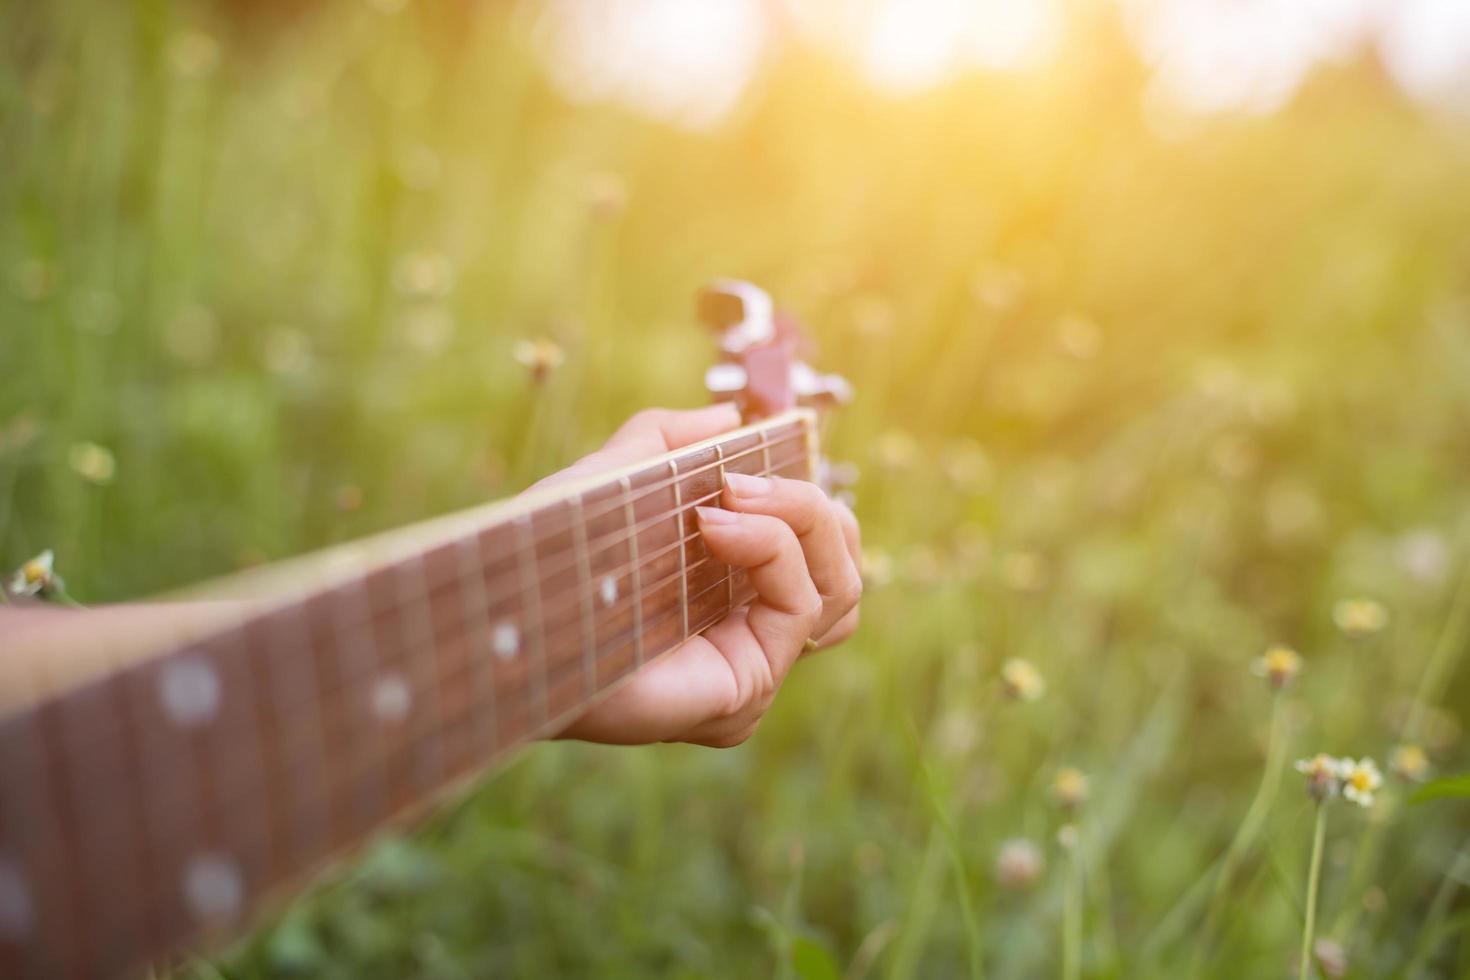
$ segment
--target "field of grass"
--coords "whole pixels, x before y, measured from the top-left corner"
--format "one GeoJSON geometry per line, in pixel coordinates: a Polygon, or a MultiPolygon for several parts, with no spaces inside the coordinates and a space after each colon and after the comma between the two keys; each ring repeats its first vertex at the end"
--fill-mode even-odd
{"type": "Polygon", "coordinates": [[[1277,115],[1204,121],[1171,117],[1143,95],[1149,77],[1106,10],[1087,12],[1049,70],[972,76],[904,101],[879,96],[822,49],[788,45],[719,127],[693,133],[559,95],[534,52],[529,10],[511,4],[57,2],[0,8],[0,561],[7,569],[50,547],[73,593],[87,603],[132,599],[509,493],[601,442],[621,417],[649,404],[697,405],[710,341],[691,321],[693,291],[714,274],[753,278],[810,323],[822,367],[852,379],[860,397],[832,423],[833,454],[859,463],[869,586],[858,637],[799,668],[756,737],[736,750],[539,745],[415,835],[379,842],[334,881],[192,975],[368,977],[1295,977],[1316,810],[1291,762],[1317,753],[1376,758],[1387,775],[1370,809],[1340,799],[1327,807],[1317,919],[1324,970],[1344,977],[1470,977],[1470,809],[1457,799],[1411,804],[1408,782],[1386,772],[1396,746],[1423,747],[1434,776],[1464,771],[1470,663],[1470,124],[1404,103],[1368,58],[1321,74],[1277,115]],[[513,358],[517,341],[544,335],[564,347],[567,361],[539,386],[513,358]],[[1299,650],[1306,669],[1278,693],[1250,667],[1274,643],[1299,650]],[[1035,699],[1008,695],[1002,665],[1024,659],[1045,682],[1035,699]]]}

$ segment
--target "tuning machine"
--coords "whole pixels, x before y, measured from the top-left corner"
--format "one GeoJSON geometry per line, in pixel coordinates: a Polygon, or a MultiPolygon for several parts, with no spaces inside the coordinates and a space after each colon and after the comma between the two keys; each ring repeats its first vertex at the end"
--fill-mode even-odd
{"type": "Polygon", "coordinates": [[[700,319],[719,335],[721,360],[706,371],[705,385],[716,400],[737,402],[747,420],[771,416],[801,404],[825,410],[852,400],[852,386],[839,375],[819,373],[797,355],[805,344],[795,320],[776,311],[769,293],[745,280],[716,279],[699,294],[698,307],[700,319]]]}

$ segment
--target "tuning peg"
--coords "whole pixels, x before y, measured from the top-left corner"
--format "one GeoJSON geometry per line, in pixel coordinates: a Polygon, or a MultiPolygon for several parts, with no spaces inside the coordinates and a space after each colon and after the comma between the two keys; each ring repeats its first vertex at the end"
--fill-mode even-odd
{"type": "Polygon", "coordinates": [[[791,386],[799,404],[828,408],[848,403],[853,399],[852,385],[839,375],[818,373],[805,362],[795,362],[791,368],[791,386]]]}
{"type": "Polygon", "coordinates": [[[705,374],[705,387],[716,401],[737,400],[746,387],[748,379],[747,371],[740,365],[728,362],[721,362],[708,368],[705,374]]]}
{"type": "Polygon", "coordinates": [[[835,462],[824,456],[818,461],[816,482],[834,499],[841,501],[851,507],[855,504],[855,497],[851,489],[856,483],[859,477],[859,470],[855,464],[844,462],[835,462]]]}
{"type": "Polygon", "coordinates": [[[748,282],[731,279],[716,279],[699,294],[697,306],[699,318],[719,333],[722,351],[729,356],[739,355],[756,346],[776,340],[776,320],[773,301],[766,291],[748,282]]]}
{"type": "Polygon", "coordinates": [[[838,462],[823,456],[819,461],[818,471],[820,484],[834,490],[842,490],[855,485],[859,478],[859,469],[855,464],[848,462],[838,462]]]}
{"type": "Polygon", "coordinates": [[[777,313],[768,293],[753,284],[733,279],[717,279],[699,293],[697,304],[700,319],[719,334],[722,360],[706,372],[705,385],[715,399],[736,402],[747,419],[772,416],[800,404],[826,409],[850,401],[854,392],[846,380],[834,374],[821,374],[797,358],[797,351],[806,345],[797,321],[786,313],[777,313]]]}

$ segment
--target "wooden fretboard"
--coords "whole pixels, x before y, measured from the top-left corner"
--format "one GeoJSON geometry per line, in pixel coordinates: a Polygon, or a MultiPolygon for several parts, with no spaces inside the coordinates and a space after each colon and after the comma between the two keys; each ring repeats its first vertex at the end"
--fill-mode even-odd
{"type": "Polygon", "coordinates": [[[137,637],[92,638],[37,661],[0,648],[0,977],[126,976],[179,950],[236,932],[274,896],[286,896],[332,858],[474,778],[516,745],[556,730],[630,673],[723,618],[752,596],[744,573],[712,560],[698,534],[692,508],[717,502],[725,471],[812,479],[815,439],[812,414],[799,410],[614,473],[447,518],[338,555],[288,600],[247,601],[205,627],[139,653],[137,637]]]}

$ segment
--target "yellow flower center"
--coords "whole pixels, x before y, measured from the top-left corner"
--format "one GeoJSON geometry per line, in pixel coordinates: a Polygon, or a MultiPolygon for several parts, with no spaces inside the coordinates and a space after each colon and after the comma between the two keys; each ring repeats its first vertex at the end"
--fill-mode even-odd
{"type": "Polygon", "coordinates": [[[33,584],[44,581],[47,576],[47,571],[45,565],[41,562],[37,560],[33,560],[26,563],[23,567],[23,575],[27,584],[33,584]]]}

